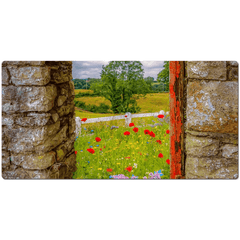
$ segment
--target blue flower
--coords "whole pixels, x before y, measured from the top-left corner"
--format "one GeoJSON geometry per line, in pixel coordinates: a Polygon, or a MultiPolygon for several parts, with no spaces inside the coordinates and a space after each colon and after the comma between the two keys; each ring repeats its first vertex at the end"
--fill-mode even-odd
{"type": "Polygon", "coordinates": [[[90,161],[87,162],[90,163],[90,161]]]}
{"type": "Polygon", "coordinates": [[[87,130],[85,127],[84,130],[87,130]]]}
{"type": "Polygon", "coordinates": [[[93,146],[90,146],[91,149],[93,146]]]}
{"type": "Polygon", "coordinates": [[[97,145],[95,146],[99,147],[99,145],[97,145]]]}
{"type": "Polygon", "coordinates": [[[91,132],[94,132],[94,130],[91,130],[91,132]]]}
{"type": "Polygon", "coordinates": [[[83,150],[80,151],[83,152],[83,150]]]}
{"type": "Polygon", "coordinates": [[[149,143],[148,141],[147,144],[149,143]]]}
{"type": "Polygon", "coordinates": [[[91,143],[89,142],[88,142],[89,144],[91,143]]]}
{"type": "Polygon", "coordinates": [[[111,176],[109,176],[109,179],[114,178],[111,176]]]}

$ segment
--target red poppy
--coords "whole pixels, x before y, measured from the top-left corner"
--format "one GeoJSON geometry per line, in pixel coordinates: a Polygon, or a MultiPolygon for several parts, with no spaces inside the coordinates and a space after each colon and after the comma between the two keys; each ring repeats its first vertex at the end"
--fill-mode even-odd
{"type": "Polygon", "coordinates": [[[170,164],[170,160],[168,158],[166,161],[167,164],[170,164]]]}
{"type": "Polygon", "coordinates": [[[158,156],[159,158],[163,158],[163,154],[161,152],[158,156]]]}
{"type": "Polygon", "coordinates": [[[81,121],[85,122],[87,119],[88,118],[82,118],[81,121]]]}
{"type": "Polygon", "coordinates": [[[130,159],[130,157],[125,157],[125,159],[130,159]]]}
{"type": "Polygon", "coordinates": [[[75,154],[77,154],[77,151],[75,151],[75,154]]]}
{"type": "Polygon", "coordinates": [[[88,152],[92,154],[95,153],[95,150],[91,148],[90,148],[86,150],[88,151],[88,152]]]}
{"type": "Polygon", "coordinates": [[[134,126],[134,123],[130,123],[129,126],[130,127],[134,126]]]}
{"type": "Polygon", "coordinates": [[[131,166],[130,166],[124,169],[128,171],[131,172],[132,168],[131,166]]]}
{"type": "Polygon", "coordinates": [[[131,132],[128,131],[124,132],[124,135],[130,135],[130,133],[131,132]]]}
{"type": "Polygon", "coordinates": [[[109,169],[108,167],[107,172],[112,172],[114,170],[110,168],[109,169]]]}
{"type": "Polygon", "coordinates": [[[105,146],[104,147],[105,149],[105,146]]]}
{"type": "Polygon", "coordinates": [[[141,151],[140,154],[141,155],[142,155],[141,151]]]}
{"type": "Polygon", "coordinates": [[[154,134],[151,130],[151,132],[149,132],[149,134],[151,137],[155,137],[155,132],[154,134]]]}
{"type": "Polygon", "coordinates": [[[124,116],[127,117],[127,115],[124,116]]]}
{"type": "Polygon", "coordinates": [[[100,148],[100,151],[102,151],[102,148],[100,148]]]}
{"type": "Polygon", "coordinates": [[[145,135],[146,134],[149,134],[151,132],[148,130],[144,130],[145,135]]]}
{"type": "Polygon", "coordinates": [[[164,115],[160,115],[162,114],[158,115],[158,118],[164,118],[164,115]]]}
{"type": "Polygon", "coordinates": [[[96,142],[100,142],[101,140],[101,138],[97,137],[95,138],[96,142]]]}
{"type": "Polygon", "coordinates": [[[159,142],[157,143],[162,144],[161,140],[156,140],[156,142],[159,142]]]}
{"type": "Polygon", "coordinates": [[[170,131],[168,130],[166,130],[166,132],[168,135],[170,131]]]}
{"type": "Polygon", "coordinates": [[[133,130],[136,134],[138,132],[138,128],[136,127],[134,127],[133,130]]]}

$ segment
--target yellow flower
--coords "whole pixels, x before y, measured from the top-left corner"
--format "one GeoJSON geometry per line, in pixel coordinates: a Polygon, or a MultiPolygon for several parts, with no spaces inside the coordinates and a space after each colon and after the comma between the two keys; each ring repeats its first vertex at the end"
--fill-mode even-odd
{"type": "Polygon", "coordinates": [[[136,150],[138,149],[140,148],[136,148],[136,150]]]}
{"type": "Polygon", "coordinates": [[[102,170],[102,168],[98,168],[98,170],[102,170]]]}
{"type": "Polygon", "coordinates": [[[90,168],[92,168],[91,166],[90,168]]]}
{"type": "Polygon", "coordinates": [[[115,163],[119,165],[120,164],[122,163],[115,163]]]}

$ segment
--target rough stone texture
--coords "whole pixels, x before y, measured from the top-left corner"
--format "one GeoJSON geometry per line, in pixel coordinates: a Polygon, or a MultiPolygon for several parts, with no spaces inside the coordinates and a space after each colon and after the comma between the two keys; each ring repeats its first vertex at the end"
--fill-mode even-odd
{"type": "Polygon", "coordinates": [[[188,61],[187,71],[187,75],[189,79],[198,79],[203,80],[201,79],[210,80],[226,80],[227,78],[227,72],[226,61],[190,61],[189,63],[188,61]]]}
{"type": "Polygon", "coordinates": [[[2,168],[6,168],[10,166],[10,159],[9,152],[3,151],[2,152],[2,168]]]}
{"type": "Polygon", "coordinates": [[[7,69],[8,68],[4,67],[2,69],[2,84],[5,85],[9,85],[9,75],[7,71],[7,69]]]}
{"type": "Polygon", "coordinates": [[[23,167],[25,169],[45,169],[51,166],[52,166],[55,161],[56,157],[56,153],[53,151],[51,152],[49,152],[42,155],[35,154],[25,155],[20,154],[18,155],[11,155],[11,160],[13,164],[23,167]]]}
{"type": "Polygon", "coordinates": [[[187,62],[187,69],[188,76],[187,83],[187,107],[186,112],[187,118],[185,126],[185,177],[189,179],[234,179],[238,178],[238,81],[238,63],[233,61],[231,62],[187,62]]]}
{"type": "Polygon", "coordinates": [[[62,106],[65,101],[67,98],[66,96],[59,96],[58,101],[58,106],[62,106]]]}
{"type": "Polygon", "coordinates": [[[222,156],[226,158],[231,158],[238,159],[238,146],[236,145],[231,144],[227,144],[221,147],[222,152],[222,156]]]}
{"type": "Polygon", "coordinates": [[[57,95],[57,87],[54,85],[50,85],[42,87],[31,87],[27,86],[21,87],[17,87],[12,85],[10,86],[3,86],[2,89],[2,111],[8,113],[13,113],[17,111],[23,112],[32,111],[42,111],[46,112],[53,108],[54,106],[54,100],[57,95]]]}
{"type": "Polygon", "coordinates": [[[186,161],[186,178],[191,179],[234,179],[238,178],[238,161],[235,159],[218,158],[214,157],[208,158],[209,157],[203,158],[202,158],[187,156],[186,161]]]}
{"type": "Polygon", "coordinates": [[[72,83],[72,63],[60,61],[56,62],[40,61],[6,61],[2,63],[2,177],[5,179],[55,179],[72,178],[73,173],[76,169],[76,157],[74,153],[74,135],[72,132],[75,125],[74,116],[74,87],[72,83]],[[65,155],[61,155],[61,149],[65,155]]]}
{"type": "Polygon", "coordinates": [[[8,67],[9,72],[11,76],[11,82],[15,85],[19,86],[20,85],[46,85],[50,80],[50,68],[46,67],[20,67],[13,66],[15,67],[8,67]]]}
{"type": "Polygon", "coordinates": [[[219,150],[219,140],[209,138],[197,137],[189,135],[187,135],[186,138],[186,149],[187,149],[186,153],[187,155],[198,156],[214,156],[218,154],[219,150]]]}
{"type": "Polygon", "coordinates": [[[238,81],[238,68],[231,68],[229,72],[229,80],[234,80],[238,81]]]}
{"type": "Polygon", "coordinates": [[[229,81],[225,82],[215,81],[194,81],[188,83],[187,90],[187,128],[198,131],[209,132],[234,133],[237,134],[238,130],[238,83],[229,81]]]}

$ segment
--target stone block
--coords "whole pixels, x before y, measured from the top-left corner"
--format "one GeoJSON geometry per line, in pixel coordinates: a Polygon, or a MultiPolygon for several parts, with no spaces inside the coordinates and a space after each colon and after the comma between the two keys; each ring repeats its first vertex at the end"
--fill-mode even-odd
{"type": "Polygon", "coordinates": [[[187,66],[187,74],[188,78],[192,79],[207,80],[227,80],[227,68],[226,61],[188,61],[187,66]]]}
{"type": "Polygon", "coordinates": [[[186,135],[186,151],[187,155],[202,157],[203,156],[214,156],[218,154],[219,150],[219,140],[203,137],[199,137],[188,135],[186,135]]]}
{"type": "Polygon", "coordinates": [[[60,121],[59,121],[55,123],[54,124],[36,128],[27,128],[16,126],[13,128],[11,127],[3,129],[5,133],[8,137],[9,144],[8,145],[8,150],[9,150],[15,154],[21,153],[30,152],[34,151],[37,146],[44,143],[47,140],[51,137],[53,137],[58,131],[60,127],[60,121]]]}
{"type": "Polygon", "coordinates": [[[52,109],[50,112],[51,114],[51,116],[54,122],[58,121],[59,117],[58,113],[56,111],[52,109]]]}
{"type": "Polygon", "coordinates": [[[42,126],[46,125],[49,120],[51,116],[51,114],[49,113],[28,113],[26,117],[20,116],[16,117],[16,121],[15,119],[16,124],[20,125],[21,126],[27,127],[38,126],[42,126]]]}
{"type": "Polygon", "coordinates": [[[50,68],[46,67],[8,67],[11,77],[11,81],[14,85],[18,86],[23,85],[45,85],[49,83],[50,79],[50,68]]]}
{"type": "Polygon", "coordinates": [[[6,168],[10,166],[10,157],[9,152],[5,151],[2,151],[2,168],[6,168]]]}
{"type": "Polygon", "coordinates": [[[61,106],[61,107],[57,109],[57,111],[60,117],[62,117],[69,114],[69,113],[74,112],[75,108],[75,106],[71,104],[69,104],[65,106],[61,106]]]}
{"type": "Polygon", "coordinates": [[[231,61],[229,62],[231,66],[239,67],[238,66],[238,62],[236,61],[231,61]]]}
{"type": "Polygon", "coordinates": [[[57,157],[57,161],[60,162],[63,160],[66,155],[74,149],[74,140],[70,139],[69,139],[67,141],[60,145],[56,148],[57,157]]]}
{"type": "Polygon", "coordinates": [[[5,131],[6,127],[2,126],[2,150],[6,150],[7,152],[8,148],[8,143],[9,145],[8,139],[5,133],[5,131]]]}
{"type": "Polygon", "coordinates": [[[2,119],[2,125],[13,125],[14,123],[14,116],[16,115],[5,115],[3,112],[2,119]]]}
{"type": "Polygon", "coordinates": [[[76,164],[76,156],[74,152],[73,154],[72,154],[66,158],[65,157],[64,162],[67,166],[67,170],[66,177],[64,177],[69,179],[72,178],[73,174],[77,169],[76,164]]]}
{"type": "Polygon", "coordinates": [[[30,179],[50,179],[50,171],[48,169],[40,170],[29,170],[25,169],[24,171],[27,173],[30,179]]]}
{"type": "Polygon", "coordinates": [[[63,127],[57,134],[53,136],[48,138],[44,143],[39,145],[35,147],[35,151],[38,153],[46,152],[50,151],[54,148],[61,144],[61,143],[67,139],[67,135],[68,125],[67,125],[63,127]]]}
{"type": "Polygon", "coordinates": [[[212,158],[203,158],[187,156],[186,161],[185,169],[186,175],[186,179],[234,179],[238,178],[238,162],[236,159],[216,158],[210,157],[212,158]]]}
{"type": "Polygon", "coordinates": [[[69,120],[69,134],[73,134],[75,132],[76,128],[76,122],[75,117],[70,117],[69,120]]]}
{"type": "Polygon", "coordinates": [[[75,91],[74,82],[73,81],[69,81],[69,88],[70,86],[69,91],[69,96],[75,96],[75,92],[74,89],[75,91]]]}
{"type": "Polygon", "coordinates": [[[2,108],[3,112],[12,112],[19,111],[23,112],[30,111],[44,111],[46,112],[53,108],[54,104],[54,100],[57,95],[57,90],[56,86],[52,85],[49,85],[45,87],[23,87],[7,86],[3,86],[2,90],[3,104],[2,108]]]}
{"type": "Polygon", "coordinates": [[[9,80],[10,78],[6,67],[2,67],[2,84],[5,85],[9,85],[9,80]]]}
{"type": "Polygon", "coordinates": [[[238,81],[238,68],[231,68],[229,72],[229,80],[235,81],[234,80],[238,81]]]}
{"type": "Polygon", "coordinates": [[[49,174],[49,178],[52,179],[64,179],[66,175],[67,171],[67,168],[66,164],[60,163],[55,163],[50,169],[49,174]]]}
{"type": "MultiPolygon", "coordinates": [[[[28,172],[21,168],[15,168],[5,171],[2,172],[2,177],[5,179],[29,179],[31,178],[28,173],[28,172]]],[[[11,165],[10,167],[11,167],[15,165],[11,165]]]]}
{"type": "Polygon", "coordinates": [[[238,134],[238,82],[231,82],[209,81],[210,82],[202,81],[194,81],[188,83],[187,88],[187,129],[195,131],[227,133],[231,133],[238,134]]]}
{"type": "Polygon", "coordinates": [[[11,159],[12,163],[25,169],[32,169],[40,170],[45,169],[53,165],[56,159],[56,153],[53,151],[49,152],[48,152],[41,155],[35,154],[30,154],[24,155],[26,154],[22,154],[14,155],[16,154],[11,154],[11,159]]]}
{"type": "Polygon", "coordinates": [[[67,98],[66,96],[60,96],[59,95],[58,99],[57,103],[58,101],[58,106],[62,106],[65,101],[67,98]]]}
{"type": "Polygon", "coordinates": [[[222,156],[226,158],[231,158],[238,159],[238,147],[237,145],[229,144],[225,144],[225,145],[221,147],[222,152],[222,156]]]}
{"type": "Polygon", "coordinates": [[[64,88],[61,88],[61,95],[69,96],[68,95],[68,90],[64,88]]]}
{"type": "Polygon", "coordinates": [[[58,84],[70,81],[71,79],[72,72],[71,71],[71,67],[70,67],[66,65],[61,65],[57,70],[53,69],[51,69],[51,82],[55,82],[54,83],[58,84]]]}

